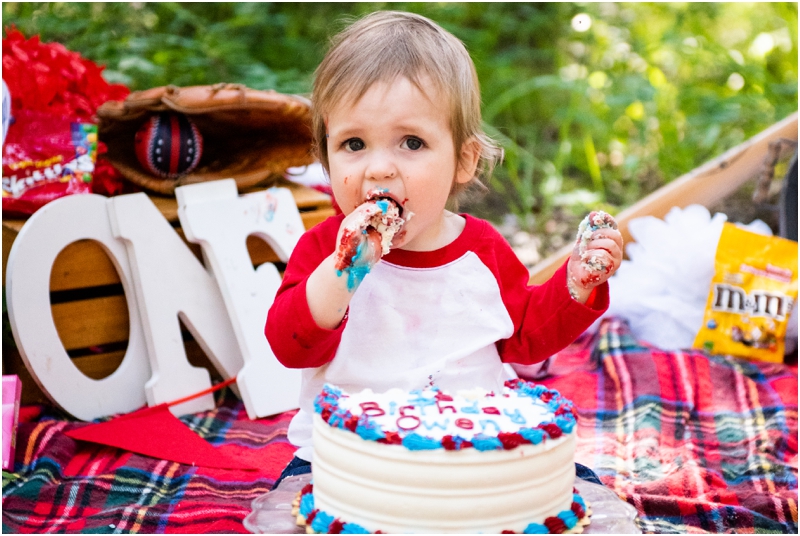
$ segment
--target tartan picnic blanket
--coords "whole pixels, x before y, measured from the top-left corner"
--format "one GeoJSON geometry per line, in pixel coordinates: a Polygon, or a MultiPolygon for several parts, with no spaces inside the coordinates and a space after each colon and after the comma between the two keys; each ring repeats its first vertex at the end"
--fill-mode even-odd
{"type": "MultiPolygon", "coordinates": [[[[591,335],[587,334],[559,354],[550,368],[551,376],[541,382],[574,400],[579,416],[576,461],[594,469],[604,484],[637,509],[641,528],[645,533],[797,532],[797,367],[742,361],[734,358],[708,355],[699,351],[665,352],[634,341],[624,320],[608,319],[591,335]]],[[[51,409],[19,426],[14,473],[3,473],[3,532],[24,533],[244,533],[243,518],[250,512],[252,500],[267,492],[294,451],[285,437],[292,412],[254,421],[248,420],[242,404],[226,389],[217,394],[217,409],[180,418],[194,431],[230,455],[240,455],[258,463],[258,471],[211,469],[183,465],[71,439],[63,432],[80,425],[51,409]]]]}

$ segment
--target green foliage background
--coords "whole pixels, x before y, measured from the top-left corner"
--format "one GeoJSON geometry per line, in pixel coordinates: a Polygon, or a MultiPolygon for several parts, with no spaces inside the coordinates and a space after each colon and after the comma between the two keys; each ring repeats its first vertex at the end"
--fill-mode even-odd
{"type": "Polygon", "coordinates": [[[235,82],[254,88],[308,94],[314,69],[324,55],[329,37],[344,26],[346,19],[380,9],[409,10],[430,17],[464,41],[472,55],[481,80],[486,128],[504,146],[507,157],[492,179],[490,196],[465,208],[495,220],[510,212],[530,231],[544,231],[556,213],[579,216],[589,207],[603,207],[612,213],[798,110],[797,3],[154,3],[3,3],[3,25],[15,25],[27,36],[38,34],[44,42],[56,41],[104,66],[108,81],[121,82],[136,90],[168,84],[183,85],[235,82]],[[577,14],[588,14],[592,26],[586,31],[576,31],[571,23],[577,14]]]}

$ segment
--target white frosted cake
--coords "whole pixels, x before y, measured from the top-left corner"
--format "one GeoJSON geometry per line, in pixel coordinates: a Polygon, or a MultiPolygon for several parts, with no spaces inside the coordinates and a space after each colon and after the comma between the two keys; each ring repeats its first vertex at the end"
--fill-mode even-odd
{"type": "Polygon", "coordinates": [[[328,384],[315,401],[313,481],[301,491],[296,504],[298,520],[309,532],[326,533],[548,533],[581,532],[589,517],[584,502],[574,489],[575,414],[571,403],[554,390],[520,380],[510,380],[499,394],[478,390],[449,394],[435,388],[409,392],[394,390],[376,394],[369,390],[349,395],[328,384]]]}

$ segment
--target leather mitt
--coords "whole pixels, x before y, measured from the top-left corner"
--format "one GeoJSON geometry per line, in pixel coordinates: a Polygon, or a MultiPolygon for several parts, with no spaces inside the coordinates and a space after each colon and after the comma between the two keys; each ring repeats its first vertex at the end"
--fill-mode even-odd
{"type": "Polygon", "coordinates": [[[305,98],[268,91],[250,89],[238,84],[223,84],[185,87],[165,86],[132,93],[123,101],[107,101],[98,108],[99,138],[109,147],[106,157],[127,179],[145,189],[158,194],[173,195],[175,187],[199,182],[229,178],[235,179],[239,189],[270,183],[291,167],[313,163],[310,102],[305,98]],[[166,179],[148,172],[138,161],[134,145],[135,132],[154,114],[169,111],[185,114],[196,126],[203,138],[203,151],[197,166],[187,174],[175,179],[166,179]]]}

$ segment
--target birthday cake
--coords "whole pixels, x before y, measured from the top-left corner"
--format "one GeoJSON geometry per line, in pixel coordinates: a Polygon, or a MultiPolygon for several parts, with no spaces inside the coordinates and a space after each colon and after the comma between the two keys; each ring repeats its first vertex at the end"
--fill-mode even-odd
{"type": "Polygon", "coordinates": [[[556,391],[521,380],[509,380],[500,393],[478,389],[450,394],[435,387],[408,392],[395,389],[380,394],[367,390],[352,395],[327,384],[315,401],[312,482],[301,491],[294,505],[298,523],[315,533],[548,533],[581,532],[590,519],[587,506],[574,489],[575,414],[571,403],[556,391]]]}

